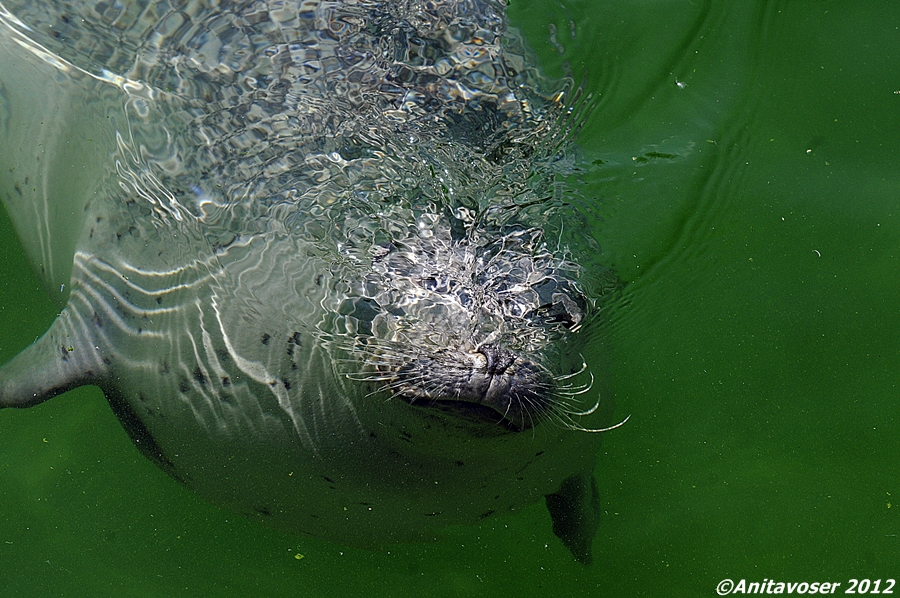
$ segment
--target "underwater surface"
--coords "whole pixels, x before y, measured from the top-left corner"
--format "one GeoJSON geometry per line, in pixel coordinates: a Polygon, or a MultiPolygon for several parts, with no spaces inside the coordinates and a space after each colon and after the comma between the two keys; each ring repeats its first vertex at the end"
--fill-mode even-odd
{"type": "MultiPolygon", "coordinates": [[[[585,359],[600,364],[625,425],[605,435],[596,470],[605,512],[589,568],[576,563],[553,534],[541,504],[475,526],[452,528],[437,543],[399,545],[372,552],[274,531],[206,504],[138,454],[97,388],[80,389],[29,410],[0,410],[0,589],[14,596],[548,596],[712,596],[720,581],[841,582],[839,594],[854,580],[900,578],[900,402],[896,381],[900,366],[900,167],[900,77],[896,72],[900,6],[890,2],[545,2],[513,0],[508,11],[551,76],[572,75],[586,90],[576,109],[585,122],[577,140],[582,168],[569,184],[594,201],[592,227],[605,263],[625,282],[621,297],[608,306],[601,339],[585,359]]],[[[30,270],[5,214],[0,217],[0,361],[6,361],[46,330],[57,311],[30,270]]]]}

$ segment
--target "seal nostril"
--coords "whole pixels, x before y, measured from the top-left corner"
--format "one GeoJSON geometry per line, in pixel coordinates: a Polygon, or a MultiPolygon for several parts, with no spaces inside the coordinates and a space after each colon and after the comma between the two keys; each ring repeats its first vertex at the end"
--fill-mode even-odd
{"type": "Polygon", "coordinates": [[[491,344],[486,344],[479,347],[479,352],[485,356],[487,364],[486,369],[488,375],[493,376],[502,374],[514,363],[516,358],[515,354],[497,345],[491,344]]]}

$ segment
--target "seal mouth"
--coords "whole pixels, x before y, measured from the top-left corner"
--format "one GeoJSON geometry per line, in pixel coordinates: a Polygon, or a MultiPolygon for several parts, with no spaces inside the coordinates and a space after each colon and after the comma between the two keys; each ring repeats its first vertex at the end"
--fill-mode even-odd
{"type": "Polygon", "coordinates": [[[498,345],[487,343],[472,353],[445,352],[421,357],[401,367],[397,373],[396,394],[412,404],[433,408],[464,420],[503,425],[513,431],[522,431],[534,427],[551,408],[553,389],[553,378],[544,368],[498,345]]]}

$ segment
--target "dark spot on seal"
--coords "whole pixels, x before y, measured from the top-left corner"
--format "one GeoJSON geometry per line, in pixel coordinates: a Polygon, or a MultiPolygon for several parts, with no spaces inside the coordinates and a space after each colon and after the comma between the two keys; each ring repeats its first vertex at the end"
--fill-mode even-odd
{"type": "Polygon", "coordinates": [[[268,333],[264,333],[262,336],[261,341],[263,345],[268,345],[271,338],[272,337],[268,333]]]}
{"type": "Polygon", "coordinates": [[[286,380],[287,379],[282,379],[282,382],[286,390],[290,390],[291,389],[291,385],[290,381],[286,380]]]}
{"type": "Polygon", "coordinates": [[[322,476],[324,480],[330,484],[335,484],[335,482],[333,480],[326,476],[322,476]]]}
{"type": "Polygon", "coordinates": [[[156,301],[158,305],[162,303],[162,297],[163,296],[159,295],[157,296],[156,297],[156,301]]]}
{"type": "Polygon", "coordinates": [[[479,515],[479,519],[483,520],[489,517],[495,513],[495,510],[491,509],[479,515]]]}
{"type": "Polygon", "coordinates": [[[231,382],[229,377],[228,376],[224,376],[223,378],[222,376],[221,382],[223,387],[227,387],[231,385],[231,382]]]}
{"type": "Polygon", "coordinates": [[[301,347],[301,336],[299,332],[295,331],[287,340],[288,345],[287,352],[288,356],[293,356],[294,354],[295,347],[301,347]]]}
{"type": "Polygon", "coordinates": [[[454,463],[459,467],[460,467],[464,466],[464,462],[459,460],[454,463]]]}

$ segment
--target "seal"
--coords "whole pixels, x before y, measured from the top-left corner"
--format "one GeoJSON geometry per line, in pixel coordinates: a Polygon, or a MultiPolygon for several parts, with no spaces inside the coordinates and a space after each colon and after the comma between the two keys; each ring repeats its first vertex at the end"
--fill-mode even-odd
{"type": "Polygon", "coordinates": [[[210,501],[279,528],[361,545],[431,538],[442,525],[472,523],[546,499],[556,533],[579,561],[589,562],[600,510],[592,473],[599,435],[587,424],[598,403],[586,399],[592,380],[579,354],[602,293],[573,255],[579,239],[565,229],[576,217],[559,184],[569,135],[564,87],[553,90],[533,67],[499,0],[414,2],[246,1],[215,9],[193,4],[181,9],[149,3],[57,2],[6,2],[0,17],[0,140],[9,150],[0,155],[0,194],[37,272],[64,307],[46,334],[0,369],[0,407],[29,407],[80,385],[98,385],[139,450],[179,481],[210,501]]]}

